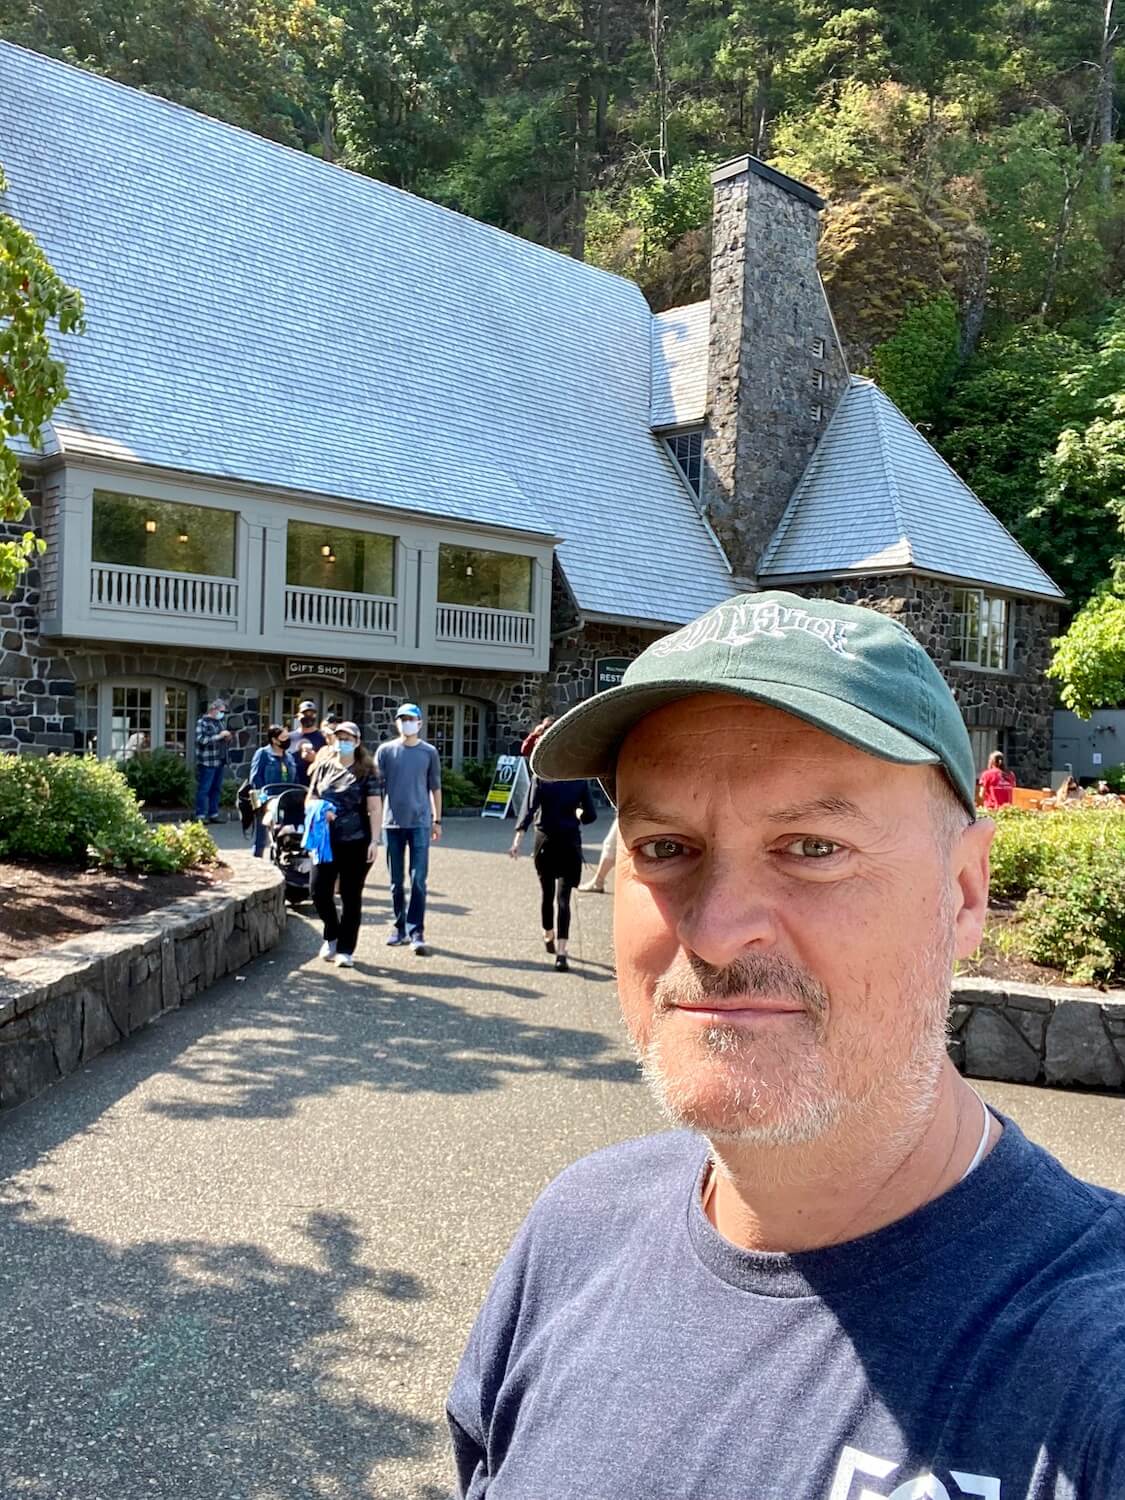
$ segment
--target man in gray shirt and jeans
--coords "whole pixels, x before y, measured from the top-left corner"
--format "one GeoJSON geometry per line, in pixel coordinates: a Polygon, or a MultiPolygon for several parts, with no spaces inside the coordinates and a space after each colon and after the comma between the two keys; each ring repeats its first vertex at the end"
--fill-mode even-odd
{"type": "Polygon", "coordinates": [[[416,704],[402,704],[395,716],[400,738],[381,745],[376,754],[376,768],[384,789],[384,825],[395,924],[387,940],[388,947],[409,944],[416,954],[425,954],[424,926],[429,846],[440,839],[442,804],[440,759],[434,746],[420,739],[422,712],[416,704]],[[405,898],[405,861],[409,847],[411,883],[408,905],[405,898]]]}

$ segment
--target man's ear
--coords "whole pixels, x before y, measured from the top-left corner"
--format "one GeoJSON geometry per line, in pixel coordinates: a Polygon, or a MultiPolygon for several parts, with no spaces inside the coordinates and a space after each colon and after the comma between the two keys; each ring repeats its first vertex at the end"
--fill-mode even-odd
{"type": "Polygon", "coordinates": [[[989,881],[989,850],[996,831],[996,824],[988,819],[979,819],[963,831],[953,848],[951,856],[951,873],[954,883],[955,909],[955,957],[967,958],[978,948],[987,916],[989,881]]]}

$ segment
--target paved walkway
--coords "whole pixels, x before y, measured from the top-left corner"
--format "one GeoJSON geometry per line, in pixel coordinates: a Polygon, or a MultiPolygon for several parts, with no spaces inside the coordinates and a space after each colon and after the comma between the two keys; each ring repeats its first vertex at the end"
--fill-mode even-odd
{"type": "MultiPolygon", "coordinates": [[[[453,819],[433,861],[429,960],[381,947],[388,906],[384,873],[372,882],[357,969],[340,972],[317,961],[318,932],[309,916],[293,915],[283,947],[0,1122],[0,1500],[314,1500],[444,1500],[450,1491],[442,1401],[465,1334],[495,1264],[535,1194],[564,1164],[599,1146],[657,1125],[621,1035],[609,963],[609,900],[580,897],[574,972],[557,976],[540,957],[535,877],[527,859],[514,868],[504,853],[512,825],[453,819]]],[[[1125,1189],[1125,1102],[990,1085],[983,1091],[1082,1173],[1125,1189]]]]}

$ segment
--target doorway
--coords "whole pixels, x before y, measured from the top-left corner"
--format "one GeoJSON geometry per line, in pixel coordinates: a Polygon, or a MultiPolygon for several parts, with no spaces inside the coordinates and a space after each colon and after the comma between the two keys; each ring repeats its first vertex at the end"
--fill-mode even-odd
{"type": "Polygon", "coordinates": [[[351,719],[353,715],[353,698],[337,689],[313,686],[308,688],[290,687],[281,690],[281,715],[277,721],[290,728],[295,724],[299,704],[308,701],[316,705],[319,724],[329,713],[334,713],[341,719],[351,719]]]}

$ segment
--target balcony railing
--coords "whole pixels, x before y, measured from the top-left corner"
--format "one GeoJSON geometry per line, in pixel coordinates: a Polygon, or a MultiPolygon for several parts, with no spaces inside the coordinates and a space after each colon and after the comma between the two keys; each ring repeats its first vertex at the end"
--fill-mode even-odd
{"type": "Polygon", "coordinates": [[[287,587],[285,597],[285,623],[293,627],[371,634],[396,635],[399,606],[394,598],[297,587],[287,587]]]}
{"type": "Polygon", "coordinates": [[[236,580],[95,563],[92,567],[90,602],[93,608],[115,610],[147,615],[172,615],[211,620],[235,621],[238,615],[238,584],[236,580]]]}
{"type": "Polygon", "coordinates": [[[535,615],[528,613],[439,603],[437,607],[437,638],[441,641],[493,646],[533,648],[535,643],[535,615]]]}

